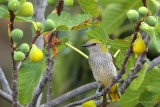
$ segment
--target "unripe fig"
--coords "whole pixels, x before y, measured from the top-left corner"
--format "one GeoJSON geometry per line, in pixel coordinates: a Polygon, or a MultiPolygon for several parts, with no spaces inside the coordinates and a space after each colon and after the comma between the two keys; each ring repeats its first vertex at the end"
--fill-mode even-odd
{"type": "Polygon", "coordinates": [[[44,29],[42,30],[46,31],[50,31],[54,29],[55,28],[55,24],[53,20],[49,19],[47,19],[44,24],[44,29]]]}
{"type": "Polygon", "coordinates": [[[139,13],[135,10],[132,9],[128,11],[127,14],[128,19],[134,22],[138,20],[139,18],[139,13]]]}
{"type": "Polygon", "coordinates": [[[55,4],[55,0],[47,0],[48,5],[54,5],[55,4]]]}
{"type": "Polygon", "coordinates": [[[20,7],[20,2],[17,0],[12,0],[10,1],[9,1],[8,5],[8,9],[11,11],[17,11],[20,7]]]}
{"type": "Polygon", "coordinates": [[[157,22],[156,18],[153,16],[148,16],[145,21],[148,25],[152,26],[156,26],[155,25],[157,22]]]}
{"type": "Polygon", "coordinates": [[[20,3],[21,4],[25,3],[27,1],[25,0],[18,0],[20,3]]]}
{"type": "Polygon", "coordinates": [[[17,15],[21,16],[28,17],[32,16],[34,14],[34,10],[33,5],[31,2],[26,2],[22,4],[21,7],[17,13],[17,15]]]}
{"type": "Polygon", "coordinates": [[[19,51],[15,52],[14,53],[14,60],[18,62],[24,60],[25,56],[23,52],[19,51]]]}
{"type": "Polygon", "coordinates": [[[16,43],[20,41],[22,39],[23,35],[23,31],[19,29],[16,29],[12,30],[11,34],[12,40],[16,43]]]}
{"type": "Polygon", "coordinates": [[[133,50],[133,52],[134,52],[136,57],[139,56],[137,55],[143,53],[146,49],[145,43],[144,42],[142,38],[140,33],[138,31],[137,36],[137,37],[133,44],[133,48],[132,46],[133,50]]]}
{"type": "Polygon", "coordinates": [[[140,7],[138,10],[139,14],[142,16],[146,16],[148,12],[148,9],[145,7],[140,7]]]}
{"type": "Polygon", "coordinates": [[[42,24],[39,22],[35,22],[36,26],[37,26],[37,30],[41,30],[42,28],[42,24]]]}
{"type": "Polygon", "coordinates": [[[34,44],[33,44],[29,54],[29,57],[31,61],[36,62],[40,61],[43,57],[43,52],[34,44]]]}
{"type": "Polygon", "coordinates": [[[19,50],[24,53],[30,52],[29,51],[30,47],[29,46],[27,43],[24,43],[20,45],[19,50]]]}
{"type": "Polygon", "coordinates": [[[69,7],[72,6],[73,6],[74,0],[64,0],[64,5],[69,7]]]}

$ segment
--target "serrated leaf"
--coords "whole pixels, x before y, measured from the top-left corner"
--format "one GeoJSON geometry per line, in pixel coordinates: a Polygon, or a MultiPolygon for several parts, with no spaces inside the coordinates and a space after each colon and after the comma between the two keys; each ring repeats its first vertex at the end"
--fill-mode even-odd
{"type": "Polygon", "coordinates": [[[109,40],[108,35],[104,30],[104,29],[100,27],[95,27],[97,28],[87,30],[85,33],[87,34],[90,39],[96,39],[101,41],[106,44],[108,44],[108,38],[109,40]]]}
{"type": "Polygon", "coordinates": [[[95,17],[98,17],[99,16],[98,7],[95,0],[78,0],[79,3],[81,7],[85,13],[90,14],[95,17]]]}
{"type": "Polygon", "coordinates": [[[25,105],[30,102],[32,97],[32,93],[34,89],[38,83],[42,73],[43,73],[43,71],[45,67],[45,61],[44,59],[40,61],[35,63],[36,62],[32,62],[28,61],[22,64],[18,73],[18,87],[19,91],[18,89],[19,93],[18,96],[19,100],[22,105],[25,105]]]}
{"type": "Polygon", "coordinates": [[[148,66],[148,65],[149,64],[145,63],[140,71],[139,70],[138,77],[135,79],[134,79],[130,86],[131,89],[133,90],[137,90],[141,85],[144,79],[148,66]]]}

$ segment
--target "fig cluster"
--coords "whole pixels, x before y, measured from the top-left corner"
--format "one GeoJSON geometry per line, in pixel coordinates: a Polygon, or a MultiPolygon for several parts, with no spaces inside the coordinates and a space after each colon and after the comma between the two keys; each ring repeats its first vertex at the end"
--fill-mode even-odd
{"type": "Polygon", "coordinates": [[[13,11],[15,15],[26,17],[28,17],[33,16],[34,12],[33,4],[31,2],[27,2],[24,0],[9,0],[8,3],[8,9],[9,11],[13,11]]]}
{"type": "Polygon", "coordinates": [[[14,52],[14,57],[13,55],[14,60],[18,62],[24,60],[25,59],[25,55],[28,51],[29,53],[30,48],[28,44],[26,43],[22,43],[17,49],[17,43],[22,39],[23,35],[23,31],[20,29],[15,29],[11,31],[10,35],[13,42],[14,49],[15,47],[16,49],[14,52]]]}
{"type": "Polygon", "coordinates": [[[142,20],[150,26],[155,26],[156,22],[157,24],[157,19],[153,16],[148,16],[149,10],[145,7],[141,7],[137,10],[139,11],[132,9],[131,9],[127,12],[127,16],[130,21],[135,23],[137,21],[142,19],[142,20]]]}

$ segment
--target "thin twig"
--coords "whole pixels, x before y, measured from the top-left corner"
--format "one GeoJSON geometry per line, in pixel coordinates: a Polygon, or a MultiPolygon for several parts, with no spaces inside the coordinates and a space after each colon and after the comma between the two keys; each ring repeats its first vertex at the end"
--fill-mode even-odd
{"type": "Polygon", "coordinates": [[[150,70],[156,66],[160,64],[160,56],[159,56],[155,58],[149,63],[147,71],[148,70],[149,71],[150,70]]]}
{"type": "Polygon", "coordinates": [[[40,80],[40,84],[38,85],[37,86],[34,91],[33,96],[32,94],[32,99],[28,106],[29,107],[35,107],[35,106],[40,95],[43,91],[46,84],[48,80],[47,74],[48,70],[52,70],[54,61],[54,59],[52,59],[49,64],[46,68],[43,75],[42,80],[40,80]]]}
{"type": "MultiPolygon", "coordinates": [[[[0,91],[0,97],[7,101],[7,102],[12,103],[12,96],[1,90],[0,91]]],[[[19,107],[23,107],[18,103],[17,102],[18,106],[19,107]]]]}
{"type": "MultiPolygon", "coordinates": [[[[85,92],[98,87],[97,83],[95,82],[91,82],[93,83],[89,83],[80,87],[77,88],[62,95],[57,98],[53,99],[51,102],[51,106],[54,107],[60,104],[69,99],[81,94],[85,92]]],[[[39,107],[46,107],[47,105],[48,104],[44,104],[39,107]]]]}
{"type": "Polygon", "coordinates": [[[3,89],[7,94],[11,95],[12,93],[10,87],[6,78],[0,66],[0,81],[2,84],[3,89]]]}
{"type": "MultiPolygon", "coordinates": [[[[47,70],[48,84],[47,98],[47,103],[48,107],[51,107],[51,103],[52,89],[52,78],[53,80],[52,75],[52,68],[49,69],[51,70],[47,70]]],[[[52,32],[49,37],[48,40],[48,42],[46,46],[46,55],[45,53],[46,57],[46,65],[48,65],[49,64],[51,59],[50,58],[50,52],[51,44],[53,36],[55,36],[56,33],[52,32]]]]}
{"type": "Polygon", "coordinates": [[[146,7],[147,7],[147,3],[146,0],[142,0],[143,6],[146,7]]]}
{"type": "MultiPolygon", "coordinates": [[[[11,39],[11,51],[12,63],[13,67],[12,80],[12,95],[13,101],[12,105],[13,107],[17,107],[18,99],[18,88],[17,84],[18,76],[17,72],[16,61],[14,59],[14,53],[15,49],[14,44],[12,38],[11,39]]],[[[11,28],[9,28],[11,32],[14,28],[14,20],[15,16],[13,12],[14,11],[9,11],[10,13],[10,21],[9,26],[11,28]]],[[[10,36],[10,31],[9,33],[9,38],[10,36]]]]}
{"type": "MultiPolygon", "coordinates": [[[[48,83],[47,98],[47,107],[51,107],[51,103],[52,97],[51,99],[52,95],[52,83],[53,79],[52,68],[50,71],[49,69],[47,73],[48,79],[48,83]]],[[[56,36],[57,38],[58,32],[52,32],[50,36],[48,38],[48,42],[46,46],[46,65],[48,65],[49,64],[51,59],[50,58],[50,49],[52,44],[52,40],[53,36],[56,36]]],[[[63,10],[63,0],[59,0],[58,5],[56,8],[56,9],[58,16],[61,15],[61,11],[63,10]]]]}

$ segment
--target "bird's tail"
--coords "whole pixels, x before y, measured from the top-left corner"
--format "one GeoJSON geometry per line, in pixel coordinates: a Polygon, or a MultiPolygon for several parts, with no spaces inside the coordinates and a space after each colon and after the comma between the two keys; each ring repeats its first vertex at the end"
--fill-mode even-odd
{"type": "Polygon", "coordinates": [[[111,101],[116,101],[120,100],[121,95],[119,91],[118,90],[118,83],[117,83],[111,87],[108,93],[108,97],[109,97],[111,101]]]}

